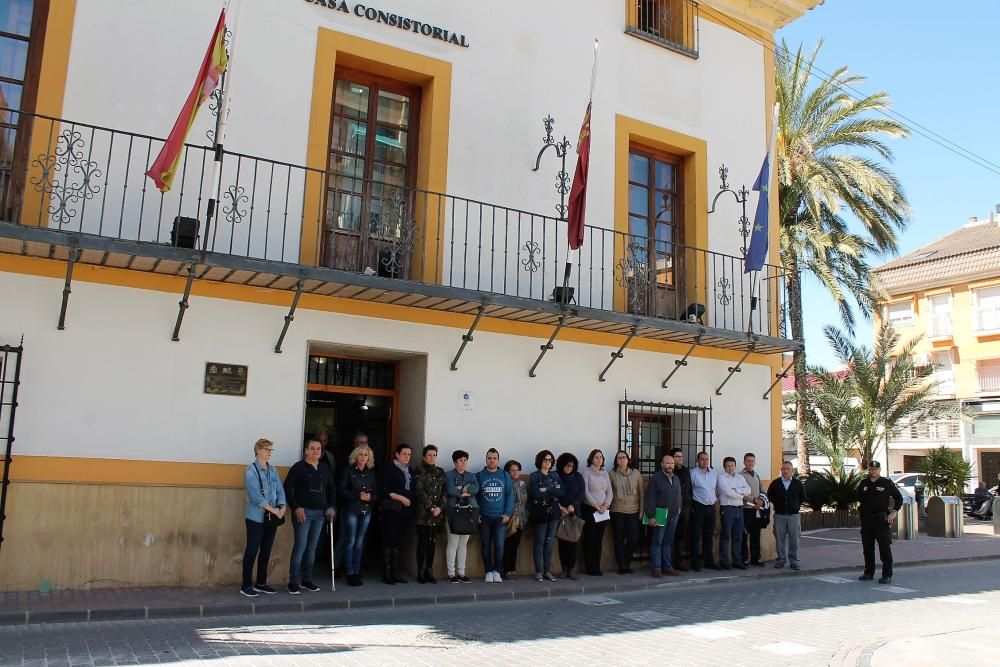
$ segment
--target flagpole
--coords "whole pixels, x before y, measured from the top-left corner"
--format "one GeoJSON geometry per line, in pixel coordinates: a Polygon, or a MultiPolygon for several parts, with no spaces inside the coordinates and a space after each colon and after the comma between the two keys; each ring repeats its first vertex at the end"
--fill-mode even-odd
{"type": "MultiPolygon", "coordinates": [[[[208,201],[206,213],[205,238],[203,242],[202,255],[207,255],[212,221],[217,216],[221,195],[220,191],[224,153],[224,141],[228,118],[229,102],[229,93],[231,89],[233,67],[235,61],[237,41],[239,37],[239,23],[243,5],[241,0],[236,0],[237,3],[233,22],[232,37],[227,67],[220,80],[221,93],[214,133],[213,158],[213,173],[209,191],[211,196],[208,201]]],[[[227,0],[225,7],[229,17],[230,0],[227,0]]]]}
{"type": "MultiPolygon", "coordinates": [[[[769,181],[773,180],[774,168],[774,161],[777,136],[777,130],[780,112],[780,103],[776,101],[773,106],[771,132],[766,160],[767,158],[770,162],[768,178],[769,181]]],[[[753,328],[753,315],[759,301],[760,279],[759,281],[759,271],[751,274],[751,285],[750,289],[751,303],[751,307],[748,325],[748,332],[752,334],[753,328]]],[[[770,181],[766,186],[770,189],[770,181]]],[[[767,232],[770,233],[770,227],[767,232]]]]}
{"type": "MultiPolygon", "coordinates": [[[[561,295],[561,303],[564,307],[568,300],[568,287],[571,275],[573,264],[571,241],[567,232],[567,248],[566,261],[564,273],[564,278],[561,295]]],[[[596,82],[598,58],[599,52],[599,40],[595,38],[594,43],[594,50],[592,68],[588,99],[588,110],[591,110],[592,100],[596,82]]],[[[578,259],[581,251],[577,250],[578,259]]]]}

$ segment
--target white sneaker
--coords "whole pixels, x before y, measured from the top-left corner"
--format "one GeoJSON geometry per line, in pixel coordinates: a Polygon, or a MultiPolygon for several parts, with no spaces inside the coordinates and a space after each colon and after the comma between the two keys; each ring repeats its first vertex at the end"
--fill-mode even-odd
{"type": "Polygon", "coordinates": [[[494,583],[494,573],[491,571],[485,573],[485,577],[484,579],[485,583],[494,583]]]}
{"type": "Polygon", "coordinates": [[[499,572],[494,571],[493,574],[493,583],[503,583],[502,577],[501,576],[499,572]]]}

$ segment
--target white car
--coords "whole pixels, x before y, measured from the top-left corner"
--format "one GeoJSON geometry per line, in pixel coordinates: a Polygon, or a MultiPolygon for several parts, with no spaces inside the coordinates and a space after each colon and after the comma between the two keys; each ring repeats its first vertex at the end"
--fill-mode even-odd
{"type": "Polygon", "coordinates": [[[922,480],[922,475],[915,473],[890,474],[888,478],[895,483],[903,494],[911,497],[915,497],[915,492],[914,488],[918,481],[922,480]]]}

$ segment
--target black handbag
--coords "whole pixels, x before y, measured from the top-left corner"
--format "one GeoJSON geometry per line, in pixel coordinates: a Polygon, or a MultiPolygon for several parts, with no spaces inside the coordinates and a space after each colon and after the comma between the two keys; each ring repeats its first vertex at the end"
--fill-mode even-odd
{"type": "Polygon", "coordinates": [[[448,528],[451,533],[457,535],[470,535],[476,532],[480,520],[479,513],[479,509],[466,502],[465,504],[453,506],[448,509],[448,528]]]}
{"type": "MultiPolygon", "coordinates": [[[[264,509],[264,520],[263,522],[265,526],[282,526],[285,522],[285,516],[280,517],[264,509]]],[[[260,487],[261,495],[265,495],[262,478],[258,467],[254,463],[254,469],[257,474],[260,487]]]]}
{"type": "Polygon", "coordinates": [[[529,520],[534,523],[546,523],[553,518],[553,508],[555,503],[554,499],[547,494],[541,494],[530,499],[528,505],[528,510],[529,520]]]}

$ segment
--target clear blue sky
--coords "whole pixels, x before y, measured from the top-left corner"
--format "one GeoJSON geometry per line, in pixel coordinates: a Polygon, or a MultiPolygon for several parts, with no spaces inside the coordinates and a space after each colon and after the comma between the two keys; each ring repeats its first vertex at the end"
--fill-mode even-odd
{"type": "MultiPolygon", "coordinates": [[[[1000,165],[1000,0],[970,0],[948,4],[930,0],[829,0],[777,34],[793,52],[801,42],[810,51],[820,38],[826,38],[816,66],[828,73],[843,65],[869,78],[860,88],[866,93],[884,89],[893,99],[893,110],[985,158],[1000,165]]],[[[971,216],[985,217],[1000,200],[1000,176],[972,163],[914,132],[910,139],[891,142],[897,156],[893,168],[903,184],[915,214],[900,238],[900,253],[907,253],[966,223],[971,216]]],[[[840,324],[833,303],[813,280],[808,282],[804,293],[807,355],[809,364],[836,365],[821,331],[826,324],[840,324]]],[[[871,344],[871,325],[860,320],[854,336],[871,344]]]]}

